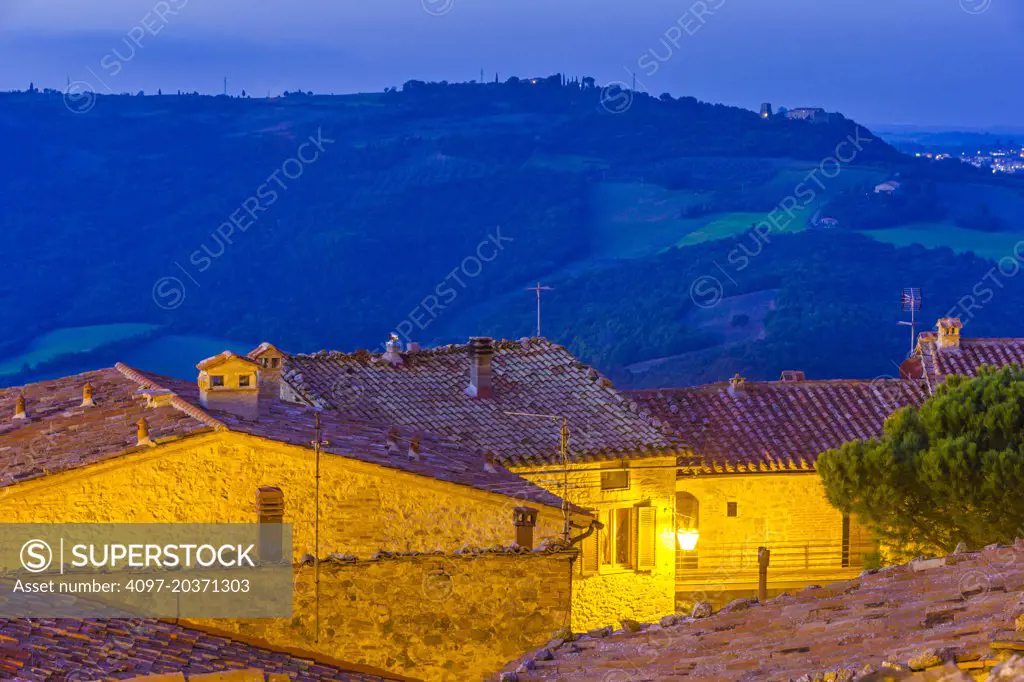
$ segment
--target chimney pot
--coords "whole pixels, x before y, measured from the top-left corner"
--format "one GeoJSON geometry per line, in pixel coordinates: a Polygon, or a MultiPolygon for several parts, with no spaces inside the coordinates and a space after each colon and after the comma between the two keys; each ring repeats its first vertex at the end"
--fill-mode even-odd
{"type": "Polygon", "coordinates": [[[393,366],[401,365],[403,362],[400,352],[400,345],[399,336],[393,332],[385,345],[385,352],[382,357],[393,366]]]}
{"type": "Polygon", "coordinates": [[[785,382],[801,382],[806,380],[805,372],[797,370],[786,370],[781,373],[780,381],[785,382]]]}
{"type": "Polygon", "coordinates": [[[745,381],[738,373],[731,378],[729,382],[728,393],[731,396],[735,396],[741,389],[745,381]]]}
{"type": "Polygon", "coordinates": [[[157,444],[151,439],[147,420],[144,417],[139,419],[137,426],[137,446],[147,446],[151,447],[157,444]]]}
{"type": "Polygon", "coordinates": [[[83,387],[83,399],[81,405],[83,407],[91,407],[95,405],[93,397],[93,386],[88,381],[83,387]]]}
{"type": "Polygon", "coordinates": [[[283,525],[285,507],[283,492],[279,487],[260,487],[257,492],[257,511],[259,527],[258,542],[258,556],[261,561],[272,562],[280,562],[283,558],[283,525]]]}
{"type": "Polygon", "coordinates": [[[14,419],[28,419],[24,394],[19,394],[16,400],[14,419]]]}
{"type": "Polygon", "coordinates": [[[481,399],[493,398],[493,387],[491,362],[494,351],[493,339],[489,337],[471,337],[468,348],[468,352],[470,364],[470,381],[465,393],[471,397],[481,399]]]}
{"type": "Polygon", "coordinates": [[[396,454],[400,451],[398,440],[398,432],[396,428],[392,427],[387,433],[386,442],[386,449],[389,454],[396,454]]]}
{"type": "Polygon", "coordinates": [[[408,456],[409,460],[414,461],[420,461],[421,440],[418,434],[411,439],[409,447],[408,456]]]}
{"type": "Polygon", "coordinates": [[[516,543],[521,547],[528,549],[533,549],[533,543],[534,529],[536,525],[538,511],[530,507],[517,507],[513,509],[513,521],[516,531],[516,543]]]}

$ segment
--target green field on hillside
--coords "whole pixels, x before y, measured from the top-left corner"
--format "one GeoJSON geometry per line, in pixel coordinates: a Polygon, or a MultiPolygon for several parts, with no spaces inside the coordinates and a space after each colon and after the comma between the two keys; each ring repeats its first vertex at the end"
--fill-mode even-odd
{"type": "Polygon", "coordinates": [[[869,230],[862,232],[881,242],[902,246],[918,244],[928,248],[947,247],[958,253],[972,252],[979,256],[997,261],[1006,256],[1014,257],[1014,248],[1024,237],[1024,233],[1016,232],[1004,232],[988,233],[965,229],[949,223],[918,223],[889,229],[869,230]]]}

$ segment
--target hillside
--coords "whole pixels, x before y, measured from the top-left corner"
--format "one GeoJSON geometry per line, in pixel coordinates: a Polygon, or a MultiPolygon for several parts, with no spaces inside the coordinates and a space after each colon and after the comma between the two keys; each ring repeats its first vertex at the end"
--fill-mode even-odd
{"type": "MultiPolygon", "coordinates": [[[[881,373],[906,344],[902,333],[879,333],[878,355],[853,367],[831,347],[809,347],[809,342],[833,343],[854,320],[893,325],[898,286],[936,281],[935,310],[949,308],[990,266],[979,258],[917,248],[902,252],[880,242],[972,249],[977,235],[991,258],[1018,240],[1011,218],[1024,210],[1020,186],[962,168],[936,167],[908,158],[850,120],[835,115],[827,124],[760,118],[752,112],[683,98],[603,91],[591,83],[562,85],[557,78],[489,84],[407,84],[401,91],[345,96],[290,95],[272,100],[181,95],[98,97],[90,111],[73,113],[58,93],[0,94],[0,134],[5,158],[18,160],[1,168],[5,274],[0,283],[0,385],[97,366],[115,357],[186,377],[201,354],[269,339],[292,351],[379,346],[395,328],[424,343],[450,342],[483,331],[517,338],[534,332],[534,302],[523,288],[541,278],[556,287],[545,310],[545,331],[626,384],[690,383],[739,368],[758,374],[802,364],[819,375],[881,373]],[[692,305],[684,273],[708,274],[746,240],[752,252],[759,240],[749,230],[800,188],[814,187],[814,197],[799,204],[764,247],[765,255],[714,310],[692,305]],[[896,209],[914,223],[841,225],[837,230],[818,230],[815,222],[833,206],[859,216],[869,186],[897,175],[917,188],[921,204],[936,196],[951,206],[923,213],[912,198],[896,209]],[[998,223],[960,226],[954,214],[982,215],[978,203],[996,207],[998,223]],[[825,164],[845,139],[860,147],[848,163],[825,164]],[[821,292],[824,285],[836,292],[831,301],[806,303],[799,292],[821,292]],[[856,278],[842,282],[829,271],[838,264],[856,278]],[[852,249],[830,264],[820,254],[852,249]]],[[[1022,334],[1002,315],[986,331],[1022,334]]],[[[892,207],[871,205],[868,213],[890,215],[892,207]]],[[[1015,305],[1008,288],[998,305],[1015,305]]]]}

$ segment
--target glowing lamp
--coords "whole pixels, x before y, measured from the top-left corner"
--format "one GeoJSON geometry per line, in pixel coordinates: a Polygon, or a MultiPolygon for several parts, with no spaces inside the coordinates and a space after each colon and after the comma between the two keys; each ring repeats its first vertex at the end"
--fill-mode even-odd
{"type": "Polygon", "coordinates": [[[682,529],[677,531],[677,538],[680,549],[684,551],[692,551],[696,549],[697,544],[699,537],[699,530],[690,528],[692,529],[682,529]]]}

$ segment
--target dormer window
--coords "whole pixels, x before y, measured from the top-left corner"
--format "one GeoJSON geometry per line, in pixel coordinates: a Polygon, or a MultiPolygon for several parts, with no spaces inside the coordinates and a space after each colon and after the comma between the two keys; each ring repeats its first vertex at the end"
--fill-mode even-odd
{"type": "Polygon", "coordinates": [[[239,375],[239,387],[250,387],[250,375],[246,374],[247,375],[239,375]]]}
{"type": "Polygon", "coordinates": [[[279,364],[280,358],[274,357],[270,359],[270,363],[271,368],[278,368],[279,364]]]}
{"type": "Polygon", "coordinates": [[[211,375],[210,379],[211,381],[211,386],[216,387],[224,387],[224,375],[211,375]]]}

